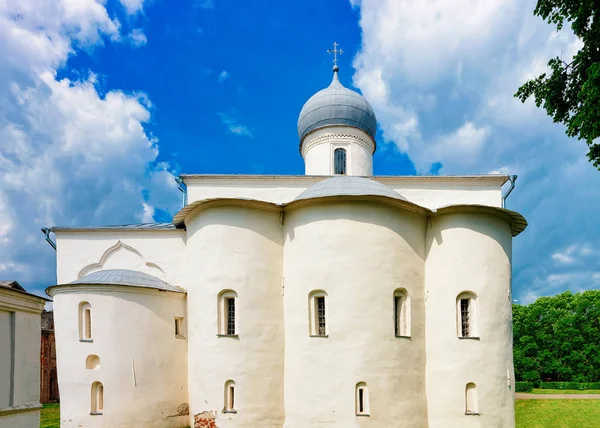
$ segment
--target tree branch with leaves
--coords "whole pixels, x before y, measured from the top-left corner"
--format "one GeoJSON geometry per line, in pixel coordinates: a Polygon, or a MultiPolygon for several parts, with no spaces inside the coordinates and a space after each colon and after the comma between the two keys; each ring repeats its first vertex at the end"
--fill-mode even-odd
{"type": "Polygon", "coordinates": [[[558,32],[569,22],[574,33],[581,41],[583,45],[568,64],[559,57],[555,57],[548,62],[550,71],[528,81],[519,88],[515,96],[524,102],[533,95],[537,107],[543,106],[547,113],[555,122],[566,124],[566,135],[585,141],[589,147],[588,157],[595,167],[600,169],[600,0],[538,0],[533,14],[556,26],[558,32]]]}

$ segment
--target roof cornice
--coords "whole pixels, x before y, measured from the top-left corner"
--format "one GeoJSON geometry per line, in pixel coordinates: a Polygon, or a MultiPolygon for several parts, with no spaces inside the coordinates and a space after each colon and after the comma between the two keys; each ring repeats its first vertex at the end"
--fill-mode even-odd
{"type": "MultiPolygon", "coordinates": [[[[484,174],[482,175],[459,175],[437,176],[411,176],[407,175],[399,176],[375,176],[365,177],[376,181],[383,180],[381,181],[401,180],[411,182],[428,181],[451,182],[480,181],[488,181],[505,183],[508,179],[508,175],[490,174],[484,174]]],[[[330,175],[317,176],[315,175],[263,175],[241,174],[181,174],[180,177],[185,180],[196,181],[207,180],[266,180],[304,180],[309,181],[318,178],[330,178],[330,175]]]]}

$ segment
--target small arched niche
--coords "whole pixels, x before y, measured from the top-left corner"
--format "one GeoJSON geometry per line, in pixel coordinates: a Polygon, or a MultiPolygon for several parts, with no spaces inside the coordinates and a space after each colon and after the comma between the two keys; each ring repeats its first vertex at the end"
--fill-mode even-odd
{"type": "Polygon", "coordinates": [[[465,393],[465,406],[466,404],[465,414],[470,415],[479,415],[478,400],[478,395],[477,388],[476,384],[471,382],[466,384],[465,393]]]}
{"type": "Polygon", "coordinates": [[[235,382],[232,380],[226,380],[224,388],[224,406],[223,413],[237,413],[235,406],[235,382]]]}
{"type": "Polygon", "coordinates": [[[355,391],[355,412],[357,416],[370,416],[369,401],[369,397],[367,384],[364,382],[360,382],[356,384],[355,391]]]}
{"type": "Polygon", "coordinates": [[[91,407],[90,414],[95,415],[101,415],[103,411],[103,384],[97,381],[92,384],[91,389],[91,407]]]}
{"type": "Polygon", "coordinates": [[[86,369],[88,369],[95,370],[100,369],[100,359],[97,355],[93,354],[90,354],[86,359],[86,369]]]}

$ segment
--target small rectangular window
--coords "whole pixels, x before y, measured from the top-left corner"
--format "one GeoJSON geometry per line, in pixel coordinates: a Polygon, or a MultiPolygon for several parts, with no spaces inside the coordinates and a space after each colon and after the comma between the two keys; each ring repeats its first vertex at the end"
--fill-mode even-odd
{"type": "Polygon", "coordinates": [[[174,321],[175,325],[175,336],[179,338],[183,338],[184,336],[184,319],[181,317],[176,317],[174,321]]]}
{"type": "Polygon", "coordinates": [[[400,321],[401,313],[401,301],[402,297],[400,296],[394,296],[394,320],[395,336],[401,336],[401,319],[400,321]]]}
{"type": "Polygon", "coordinates": [[[322,336],[326,336],[326,324],[325,301],[325,296],[315,297],[317,321],[317,335],[322,336]]]}
{"type": "Polygon", "coordinates": [[[359,410],[358,408],[359,413],[364,413],[364,389],[362,388],[361,387],[358,391],[358,392],[359,410]]]}
{"type": "Polygon", "coordinates": [[[461,331],[462,337],[470,337],[469,320],[469,299],[460,299],[461,321],[461,331]]]}
{"type": "Polygon", "coordinates": [[[85,339],[91,339],[92,335],[91,318],[91,310],[90,308],[86,308],[84,312],[85,322],[84,320],[85,330],[85,339]]]}
{"type": "Polygon", "coordinates": [[[226,298],[227,316],[227,335],[236,335],[235,320],[235,298],[226,298]]]}

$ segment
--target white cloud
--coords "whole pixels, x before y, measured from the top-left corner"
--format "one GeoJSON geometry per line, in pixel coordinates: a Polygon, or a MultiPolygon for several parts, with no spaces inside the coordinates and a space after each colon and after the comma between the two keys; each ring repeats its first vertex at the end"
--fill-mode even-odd
{"type": "Polygon", "coordinates": [[[600,272],[600,257],[583,257],[594,249],[580,245],[572,255],[564,252],[573,243],[600,240],[600,230],[597,226],[597,214],[600,210],[600,173],[585,159],[587,148],[584,143],[566,138],[563,126],[555,124],[531,100],[523,104],[513,96],[522,83],[546,69],[547,60],[559,54],[567,61],[582,44],[566,29],[557,34],[554,27],[533,14],[536,0],[474,0],[466,2],[439,0],[424,2],[409,0],[350,0],[359,9],[362,34],[361,50],[354,59],[354,83],[371,103],[376,112],[383,139],[409,155],[418,172],[428,172],[437,161],[442,164],[442,174],[469,174],[493,172],[519,174],[517,185],[507,202],[509,208],[521,211],[529,221],[529,228],[514,240],[514,275],[515,295],[524,294],[528,289],[537,296],[591,287],[591,272],[600,272]],[[566,268],[578,267],[580,274],[556,271],[557,265],[566,268]]]}
{"type": "Polygon", "coordinates": [[[528,305],[534,302],[540,297],[542,297],[540,295],[532,291],[528,291],[522,295],[520,299],[515,303],[518,303],[524,305],[528,305]]]}
{"type": "Polygon", "coordinates": [[[131,15],[135,14],[142,11],[144,2],[144,0],[119,0],[121,4],[125,7],[126,12],[131,15]]]}
{"type": "Polygon", "coordinates": [[[563,250],[556,252],[551,255],[551,258],[560,264],[571,264],[583,261],[582,259],[586,258],[594,253],[593,247],[588,244],[575,244],[569,246],[563,250]]]}
{"type": "Polygon", "coordinates": [[[141,29],[133,29],[128,36],[134,46],[139,47],[147,44],[147,38],[146,36],[141,29]]]}
{"type": "Polygon", "coordinates": [[[231,116],[225,113],[220,112],[218,114],[221,119],[222,123],[226,126],[227,132],[233,134],[246,137],[253,138],[253,134],[249,127],[240,123],[235,119],[231,116]]]}
{"type": "Polygon", "coordinates": [[[217,79],[219,83],[222,83],[229,78],[229,74],[226,70],[222,70],[219,74],[217,79]]]}
{"type": "Polygon", "coordinates": [[[2,221],[0,228],[0,269],[3,277],[18,279],[24,284],[48,285],[54,281],[54,253],[44,241],[40,227],[56,225],[88,225],[128,223],[138,218],[150,220],[156,207],[169,210],[177,209],[178,194],[168,164],[156,163],[158,152],[157,140],[145,132],[144,125],[150,118],[152,106],[144,94],[128,94],[118,90],[97,91],[98,80],[93,73],[81,80],[57,79],[56,72],[76,49],[94,47],[108,40],[122,40],[118,20],[110,18],[102,3],[86,0],[39,1],[25,0],[0,6],[0,75],[0,144],[0,214],[2,221]]]}

